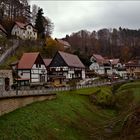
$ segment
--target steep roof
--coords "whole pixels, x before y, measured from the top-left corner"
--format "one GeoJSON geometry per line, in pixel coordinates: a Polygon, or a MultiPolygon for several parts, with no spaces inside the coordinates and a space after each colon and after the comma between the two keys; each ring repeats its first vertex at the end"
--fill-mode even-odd
{"type": "Polygon", "coordinates": [[[98,54],[93,54],[93,56],[99,64],[104,64],[109,63],[109,61],[100,55],[98,54]]]}
{"type": "Polygon", "coordinates": [[[61,51],[57,52],[59,53],[68,66],[73,67],[85,68],[84,64],[83,64],[77,55],[75,55],[67,53],[61,51]]]}
{"type": "Polygon", "coordinates": [[[37,58],[39,54],[39,52],[34,52],[32,53],[24,53],[20,60],[18,64],[18,69],[31,69],[37,58]]]}
{"type": "Polygon", "coordinates": [[[0,30],[4,31],[3,32],[7,34],[7,32],[1,24],[0,25],[0,30]]]}
{"type": "Polygon", "coordinates": [[[25,30],[26,28],[26,26],[31,25],[32,26],[34,31],[36,32],[37,31],[31,23],[25,23],[17,22],[16,20],[15,24],[20,28],[25,30]]]}
{"type": "Polygon", "coordinates": [[[72,47],[71,46],[68,42],[61,39],[56,39],[58,38],[54,39],[57,41],[61,44],[68,47],[72,47]]]}
{"type": "Polygon", "coordinates": [[[44,63],[45,63],[46,67],[48,67],[52,60],[53,59],[43,59],[44,63]]]}
{"type": "Polygon", "coordinates": [[[26,24],[19,22],[15,22],[16,25],[19,25],[17,26],[23,29],[25,29],[26,24]]]}
{"type": "Polygon", "coordinates": [[[93,54],[93,57],[97,60],[101,60],[99,61],[104,60],[105,60],[101,55],[97,54],[93,54]]]}
{"type": "Polygon", "coordinates": [[[120,59],[112,59],[108,60],[113,64],[111,65],[115,65],[119,63],[120,59]]]}
{"type": "Polygon", "coordinates": [[[135,59],[136,60],[131,60],[124,65],[127,67],[140,67],[140,65],[139,61],[135,59]]]}

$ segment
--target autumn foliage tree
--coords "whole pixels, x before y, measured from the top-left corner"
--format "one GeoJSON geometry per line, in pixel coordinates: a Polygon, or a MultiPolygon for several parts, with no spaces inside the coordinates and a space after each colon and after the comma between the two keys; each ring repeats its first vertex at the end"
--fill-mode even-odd
{"type": "Polygon", "coordinates": [[[52,58],[55,54],[57,51],[62,50],[62,46],[55,40],[50,37],[46,38],[46,41],[44,47],[43,45],[42,53],[41,51],[42,56],[49,58],[52,58]]]}

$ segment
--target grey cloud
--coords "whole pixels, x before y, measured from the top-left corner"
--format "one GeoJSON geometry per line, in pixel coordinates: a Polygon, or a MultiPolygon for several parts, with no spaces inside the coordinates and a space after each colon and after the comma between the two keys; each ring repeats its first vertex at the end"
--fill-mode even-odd
{"type": "Polygon", "coordinates": [[[140,11],[140,2],[138,1],[98,1],[100,2],[94,1],[33,1],[30,3],[37,3],[41,7],[44,9],[44,13],[54,22],[55,28],[53,36],[56,37],[63,37],[67,34],[69,34],[73,32],[75,32],[81,29],[86,29],[91,31],[96,30],[102,28],[117,28],[121,26],[121,27],[132,28],[140,28],[140,19],[139,15],[140,11]]]}

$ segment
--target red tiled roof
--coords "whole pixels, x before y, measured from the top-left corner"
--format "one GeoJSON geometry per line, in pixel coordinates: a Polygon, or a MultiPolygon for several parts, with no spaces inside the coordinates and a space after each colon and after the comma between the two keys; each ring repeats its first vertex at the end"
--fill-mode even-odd
{"type": "Polygon", "coordinates": [[[140,64],[138,60],[132,60],[128,62],[124,65],[127,67],[140,67],[140,64]]]}
{"type": "Polygon", "coordinates": [[[105,60],[101,55],[97,54],[93,54],[93,57],[97,60],[101,60],[99,61],[104,60],[105,60]]]}
{"type": "Polygon", "coordinates": [[[45,63],[46,67],[48,67],[52,60],[53,59],[43,59],[44,63],[45,63]]]}
{"type": "Polygon", "coordinates": [[[1,30],[5,33],[7,33],[3,26],[0,24],[0,30],[1,30]]]}
{"type": "Polygon", "coordinates": [[[32,53],[24,53],[20,60],[18,64],[18,69],[31,69],[33,65],[35,62],[35,61],[37,58],[39,54],[39,52],[36,52],[32,53]]]}
{"type": "Polygon", "coordinates": [[[26,26],[31,25],[32,26],[34,31],[37,32],[37,31],[33,26],[31,23],[25,23],[17,22],[16,20],[15,24],[19,26],[18,27],[22,29],[26,29],[26,26]]]}
{"type": "Polygon", "coordinates": [[[105,64],[110,62],[109,61],[100,55],[98,54],[93,54],[93,57],[96,59],[97,63],[101,64],[105,64]]]}
{"type": "Polygon", "coordinates": [[[14,23],[20,27],[20,28],[25,29],[26,24],[20,22],[16,22],[14,23]]]}
{"type": "Polygon", "coordinates": [[[67,64],[68,66],[73,67],[85,68],[84,64],[83,64],[77,55],[75,55],[63,52],[60,51],[58,52],[67,64]]]}

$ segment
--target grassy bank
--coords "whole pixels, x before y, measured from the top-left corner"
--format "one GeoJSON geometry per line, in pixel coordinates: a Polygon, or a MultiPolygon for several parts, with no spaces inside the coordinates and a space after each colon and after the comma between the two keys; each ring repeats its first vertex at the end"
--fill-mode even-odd
{"type": "MultiPolygon", "coordinates": [[[[98,90],[100,88],[90,88],[86,89],[82,89],[75,91],[62,92],[57,94],[58,98],[54,100],[50,101],[46,101],[34,103],[25,107],[14,111],[10,113],[0,117],[0,139],[9,140],[47,140],[98,140],[101,138],[108,139],[112,139],[118,137],[119,133],[118,132],[120,128],[120,124],[112,129],[110,129],[110,123],[122,118],[124,116],[120,116],[115,109],[102,108],[91,103],[88,95],[98,90]]],[[[137,90],[134,90],[135,99],[140,97],[138,93],[140,90],[138,87],[137,90]]],[[[111,92],[110,87],[102,87],[102,91],[111,92]]]]}

